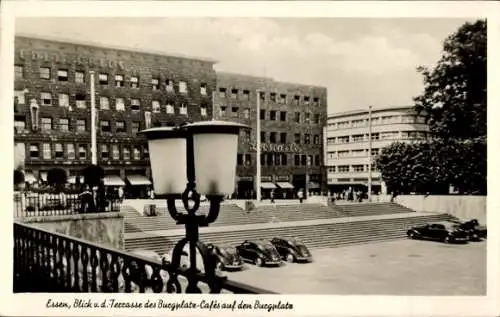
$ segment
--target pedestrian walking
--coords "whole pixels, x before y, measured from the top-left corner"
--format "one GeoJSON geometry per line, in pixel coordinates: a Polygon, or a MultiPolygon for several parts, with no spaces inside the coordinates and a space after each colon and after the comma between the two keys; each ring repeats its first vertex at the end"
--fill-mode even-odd
{"type": "Polygon", "coordinates": [[[274,197],[274,190],[271,190],[270,197],[271,204],[272,203],[274,203],[275,202],[274,197]]]}
{"type": "Polygon", "coordinates": [[[297,194],[299,199],[300,203],[303,203],[303,191],[301,190],[299,190],[297,194]]]}

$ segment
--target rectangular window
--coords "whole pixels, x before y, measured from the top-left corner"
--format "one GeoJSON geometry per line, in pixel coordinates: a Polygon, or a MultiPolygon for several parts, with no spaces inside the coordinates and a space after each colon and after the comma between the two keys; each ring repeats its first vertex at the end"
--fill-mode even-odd
{"type": "Polygon", "coordinates": [[[24,116],[23,118],[15,118],[14,125],[15,131],[24,131],[26,128],[26,124],[24,116]]]}
{"type": "Polygon", "coordinates": [[[250,91],[248,90],[243,90],[243,99],[246,100],[250,100],[250,91]]]}
{"type": "Polygon", "coordinates": [[[39,70],[40,79],[50,79],[50,75],[51,69],[47,67],[40,67],[39,70]]]}
{"type": "Polygon", "coordinates": [[[35,144],[31,144],[30,147],[30,158],[39,158],[40,153],[39,152],[39,146],[35,144]]]}
{"type": "Polygon", "coordinates": [[[294,165],[296,166],[300,166],[300,155],[295,155],[294,158],[294,165]]]}
{"type": "Polygon", "coordinates": [[[123,149],[123,159],[126,160],[130,160],[130,151],[128,147],[126,146],[124,146],[123,149]]]}
{"type": "Polygon", "coordinates": [[[352,141],[355,142],[360,142],[364,141],[364,134],[359,134],[361,135],[353,135],[352,137],[352,141]]]}
{"type": "Polygon", "coordinates": [[[125,106],[124,99],[122,98],[116,98],[115,101],[115,109],[118,111],[123,111],[125,110],[125,106]]]}
{"type": "Polygon", "coordinates": [[[231,98],[235,100],[238,99],[238,90],[236,89],[232,89],[231,92],[231,98]]]}
{"type": "Polygon", "coordinates": [[[373,157],[378,155],[379,153],[379,149],[371,149],[371,156],[373,157]]]}
{"type": "Polygon", "coordinates": [[[280,166],[281,164],[281,153],[274,153],[274,162],[275,166],[280,166]]]}
{"type": "Polygon", "coordinates": [[[352,156],[355,157],[364,157],[365,155],[365,151],[361,149],[362,150],[352,150],[352,156]]]}
{"type": "Polygon", "coordinates": [[[124,87],[124,76],[122,75],[115,75],[115,87],[124,87]]]}
{"type": "Polygon", "coordinates": [[[187,94],[188,91],[187,84],[185,81],[179,81],[179,92],[185,94],[187,94]]]}
{"type": "Polygon", "coordinates": [[[63,69],[59,69],[61,70],[58,70],[57,74],[58,78],[58,81],[68,81],[68,70],[63,69]]]}
{"type": "Polygon", "coordinates": [[[270,132],[270,137],[269,139],[270,143],[276,143],[277,139],[276,141],[276,132],[270,132]]]}
{"type": "Polygon", "coordinates": [[[76,94],[75,99],[76,107],[78,108],[85,109],[86,107],[86,95],[84,94],[76,94]]]}
{"type": "Polygon", "coordinates": [[[169,114],[174,114],[175,112],[175,111],[174,107],[172,103],[167,103],[166,108],[166,113],[169,114]]]}
{"type": "Polygon", "coordinates": [[[100,97],[100,109],[103,110],[108,110],[110,109],[109,104],[109,98],[107,97],[100,97]]]}
{"type": "Polygon", "coordinates": [[[245,108],[243,111],[243,115],[245,119],[249,119],[250,117],[250,110],[249,108],[245,108]]]}
{"type": "Polygon", "coordinates": [[[302,166],[306,166],[307,164],[307,155],[301,155],[301,164],[302,166]]]}
{"type": "Polygon", "coordinates": [[[266,132],[261,131],[260,134],[261,143],[266,143],[266,132]]]}
{"type": "Polygon", "coordinates": [[[299,95],[295,95],[294,98],[294,103],[295,105],[299,105],[300,101],[300,97],[299,95]]]}
{"type": "Polygon", "coordinates": [[[281,162],[282,166],[287,166],[287,155],[285,153],[281,153],[281,162]]]}
{"type": "Polygon", "coordinates": [[[320,114],[315,114],[314,117],[314,123],[316,124],[320,124],[320,114]]]}
{"type": "Polygon", "coordinates": [[[244,162],[246,166],[248,166],[252,165],[252,159],[250,154],[245,154],[244,162]]]}
{"type": "Polygon", "coordinates": [[[314,97],[313,100],[313,105],[315,106],[319,106],[320,104],[319,99],[318,97],[314,97]]]}
{"type": "Polygon", "coordinates": [[[303,114],[305,115],[304,120],[305,123],[308,124],[310,123],[310,120],[311,114],[307,112],[308,113],[303,114]]]}
{"type": "Polygon", "coordinates": [[[265,164],[266,162],[266,158],[265,160],[266,155],[265,154],[261,154],[260,156],[261,166],[265,166],[267,164],[265,164]]]}
{"type": "Polygon", "coordinates": [[[76,131],[79,132],[85,132],[86,130],[86,120],[84,119],[78,119],[76,122],[76,131]]]}
{"type": "Polygon", "coordinates": [[[118,147],[119,146],[115,144],[113,145],[112,146],[112,159],[115,160],[119,160],[120,158],[120,152],[118,147]]]}
{"type": "Polygon", "coordinates": [[[364,165],[353,165],[352,168],[353,168],[353,172],[363,172],[364,170],[364,165]]]}
{"type": "Polygon", "coordinates": [[[181,104],[179,110],[179,114],[184,115],[188,116],[186,115],[188,115],[187,106],[186,104],[181,104]]]}
{"type": "Polygon", "coordinates": [[[270,99],[272,102],[276,102],[276,93],[270,93],[270,99]]]}
{"type": "Polygon", "coordinates": [[[221,117],[226,116],[226,108],[225,106],[221,106],[219,112],[219,114],[221,117]]]}
{"type": "Polygon", "coordinates": [[[238,107],[232,107],[232,116],[234,117],[238,117],[239,109],[238,107]]]}
{"type": "Polygon", "coordinates": [[[130,87],[133,88],[139,88],[139,78],[135,76],[132,76],[130,79],[130,87]]]}
{"type": "Polygon", "coordinates": [[[274,164],[274,155],[272,153],[268,153],[266,156],[267,165],[269,166],[273,166],[274,164]]]}
{"type": "Polygon", "coordinates": [[[281,111],[280,114],[280,121],[286,121],[287,116],[287,112],[283,111],[281,111]]]}
{"type": "Polygon", "coordinates": [[[41,120],[41,130],[44,131],[48,131],[52,130],[52,118],[43,117],[41,120]]]}
{"type": "Polygon", "coordinates": [[[161,111],[160,102],[157,100],[153,100],[152,103],[152,112],[155,113],[160,113],[161,111]]]}
{"type": "Polygon", "coordinates": [[[140,109],[140,103],[139,99],[131,99],[131,110],[134,111],[139,111],[140,109]]]}
{"type": "Polygon", "coordinates": [[[139,146],[134,146],[133,151],[133,159],[136,160],[140,160],[141,158],[141,151],[139,146]]]}
{"type": "Polygon", "coordinates": [[[337,167],[338,174],[339,173],[348,173],[349,171],[349,165],[341,165],[337,167]]]}
{"type": "Polygon", "coordinates": [[[351,124],[353,128],[354,127],[361,127],[365,125],[365,120],[359,119],[357,120],[352,120],[351,124]]]}
{"type": "Polygon", "coordinates": [[[318,135],[314,135],[313,143],[316,145],[320,144],[320,136],[318,135]]]}
{"type": "Polygon", "coordinates": [[[99,85],[108,85],[108,74],[104,74],[100,73],[98,78],[99,80],[99,85]]]}
{"type": "Polygon", "coordinates": [[[23,105],[21,104],[25,104],[25,95],[24,91],[22,91],[16,90],[14,94],[15,101],[17,98],[17,103],[23,105]]]}
{"type": "Polygon", "coordinates": [[[105,160],[109,159],[109,152],[108,145],[104,144],[101,144],[101,157],[104,161],[105,160]]]}
{"type": "Polygon", "coordinates": [[[143,149],[143,155],[144,159],[149,159],[149,151],[147,146],[144,146],[143,149]]]}
{"type": "Polygon", "coordinates": [[[286,104],[287,99],[287,95],[285,94],[280,94],[279,103],[284,104],[286,104]]]}
{"type": "Polygon", "coordinates": [[[50,93],[45,92],[41,92],[40,94],[41,104],[44,105],[48,106],[52,105],[52,98],[50,93]]]}
{"type": "Polygon", "coordinates": [[[308,96],[304,96],[304,103],[305,105],[309,105],[310,103],[310,97],[308,96]]]}
{"type": "Polygon", "coordinates": [[[85,73],[82,71],[76,71],[75,74],[75,83],[84,83],[85,81],[85,73]]]}
{"type": "Polygon", "coordinates": [[[15,79],[20,79],[24,78],[24,67],[20,65],[15,65],[15,79]]]}
{"type": "Polygon", "coordinates": [[[106,120],[101,120],[100,123],[101,128],[101,132],[111,132],[110,122],[106,120]]]}
{"type": "Polygon", "coordinates": [[[304,134],[304,144],[310,144],[311,142],[311,135],[309,134],[304,134]]]}
{"type": "Polygon", "coordinates": [[[294,143],[297,144],[301,144],[301,135],[300,133],[296,133],[295,135],[294,133],[294,143]]]}
{"type": "Polygon", "coordinates": [[[60,118],[59,121],[59,130],[62,131],[66,132],[69,131],[69,119],[64,118],[60,118]]]}
{"type": "Polygon", "coordinates": [[[277,117],[276,115],[276,111],[272,110],[270,112],[270,119],[268,120],[275,121],[276,121],[277,117]]]}
{"type": "Polygon", "coordinates": [[[226,88],[219,88],[219,97],[222,98],[226,98],[226,88]]]}
{"type": "Polygon", "coordinates": [[[151,82],[152,86],[152,90],[156,91],[159,90],[159,79],[155,78],[152,78],[151,82]]]}
{"type": "Polygon", "coordinates": [[[374,140],[379,140],[380,136],[379,133],[374,133],[372,134],[371,135],[371,139],[374,140]]]}
{"type": "Polygon", "coordinates": [[[59,106],[62,107],[69,107],[69,95],[67,94],[59,94],[59,106]]]}
{"type": "Polygon", "coordinates": [[[237,154],[237,164],[238,166],[242,166],[243,164],[243,154],[237,154]]]}
{"type": "Polygon", "coordinates": [[[349,142],[349,136],[342,136],[337,138],[337,143],[342,144],[350,143],[349,142]]]}
{"type": "Polygon", "coordinates": [[[136,133],[140,131],[140,122],[136,121],[135,121],[133,122],[132,123],[132,133],[136,133]]]}
{"type": "Polygon", "coordinates": [[[266,118],[266,110],[260,110],[260,120],[265,120],[266,118]]]}
{"type": "Polygon", "coordinates": [[[48,143],[43,143],[42,151],[43,159],[48,160],[50,160],[52,156],[51,151],[51,145],[48,143]]]}
{"type": "Polygon", "coordinates": [[[338,156],[339,158],[350,157],[350,152],[348,151],[338,151],[338,156]]]}
{"type": "Polygon", "coordinates": [[[259,92],[259,97],[261,101],[265,101],[266,99],[265,95],[266,96],[265,92],[259,92]]]}
{"type": "Polygon", "coordinates": [[[286,144],[287,142],[287,133],[283,132],[281,133],[280,134],[280,143],[282,144],[286,144]]]}
{"type": "Polygon", "coordinates": [[[63,159],[64,157],[63,145],[60,143],[56,143],[55,146],[54,151],[55,159],[63,159]]]}
{"type": "Polygon", "coordinates": [[[315,164],[316,166],[320,166],[321,164],[320,157],[321,156],[317,155],[315,157],[315,164]]]}
{"type": "Polygon", "coordinates": [[[394,140],[398,139],[399,133],[400,132],[382,132],[384,133],[380,133],[380,139],[383,140],[394,140]]]}
{"type": "Polygon", "coordinates": [[[342,121],[344,122],[339,122],[337,123],[337,127],[338,129],[342,129],[349,128],[350,126],[350,122],[348,121],[342,121]]]}
{"type": "Polygon", "coordinates": [[[84,144],[80,144],[79,147],[79,159],[86,159],[87,157],[87,146],[84,144]]]}
{"type": "Polygon", "coordinates": [[[165,82],[165,88],[167,92],[173,92],[174,90],[174,84],[172,80],[168,79],[165,82]]]}
{"type": "Polygon", "coordinates": [[[201,105],[200,110],[201,117],[202,116],[204,117],[207,116],[207,109],[206,105],[201,105]]]}
{"type": "Polygon", "coordinates": [[[200,94],[203,95],[207,95],[207,84],[205,83],[201,83],[200,86],[200,94]]]}
{"type": "Polygon", "coordinates": [[[75,158],[75,149],[74,144],[66,144],[67,159],[68,158],[70,160],[74,160],[75,158]]]}
{"type": "Polygon", "coordinates": [[[301,121],[301,113],[299,112],[295,112],[294,119],[294,120],[296,123],[300,123],[301,121]]]}
{"type": "Polygon", "coordinates": [[[119,133],[126,133],[126,131],[125,122],[123,121],[117,121],[116,124],[116,132],[119,133]]]}

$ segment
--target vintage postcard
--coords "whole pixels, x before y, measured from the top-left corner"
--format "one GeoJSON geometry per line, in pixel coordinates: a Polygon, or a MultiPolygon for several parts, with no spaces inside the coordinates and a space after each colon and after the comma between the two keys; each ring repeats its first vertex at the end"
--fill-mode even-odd
{"type": "Polygon", "coordinates": [[[3,143],[2,198],[7,205],[2,224],[4,258],[2,315],[234,316],[499,316],[497,199],[495,193],[497,155],[497,88],[499,45],[498,3],[492,2],[318,2],[286,1],[252,2],[7,1],[2,3],[1,87],[3,143]]]}

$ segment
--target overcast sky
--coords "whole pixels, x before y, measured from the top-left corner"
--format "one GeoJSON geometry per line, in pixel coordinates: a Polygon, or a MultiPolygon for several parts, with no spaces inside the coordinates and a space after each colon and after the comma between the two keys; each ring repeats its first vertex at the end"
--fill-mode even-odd
{"type": "Polygon", "coordinates": [[[413,97],[422,90],[422,77],[415,71],[418,65],[434,65],[439,58],[443,40],[467,20],[461,19],[429,19],[305,18],[126,18],[17,18],[16,23],[16,32],[58,37],[128,47],[213,58],[218,61],[217,70],[272,77],[276,80],[324,86],[328,88],[328,113],[365,108],[369,105],[384,107],[410,105],[413,97]]]}

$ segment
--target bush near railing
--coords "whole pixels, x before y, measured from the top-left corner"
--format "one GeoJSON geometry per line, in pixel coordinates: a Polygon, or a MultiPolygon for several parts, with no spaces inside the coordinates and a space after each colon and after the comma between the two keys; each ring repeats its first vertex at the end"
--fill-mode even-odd
{"type": "MultiPolygon", "coordinates": [[[[187,271],[173,267],[170,263],[148,258],[116,249],[95,244],[84,240],[61,234],[48,231],[26,224],[14,222],[14,292],[42,292],[46,293],[59,292],[137,292],[141,293],[160,292],[178,293],[185,292],[187,271]]],[[[247,294],[274,293],[247,285],[230,281],[222,277],[217,277],[209,286],[207,277],[203,274],[199,273],[196,278],[201,290],[214,293],[226,292],[240,294],[247,294]]]]}

